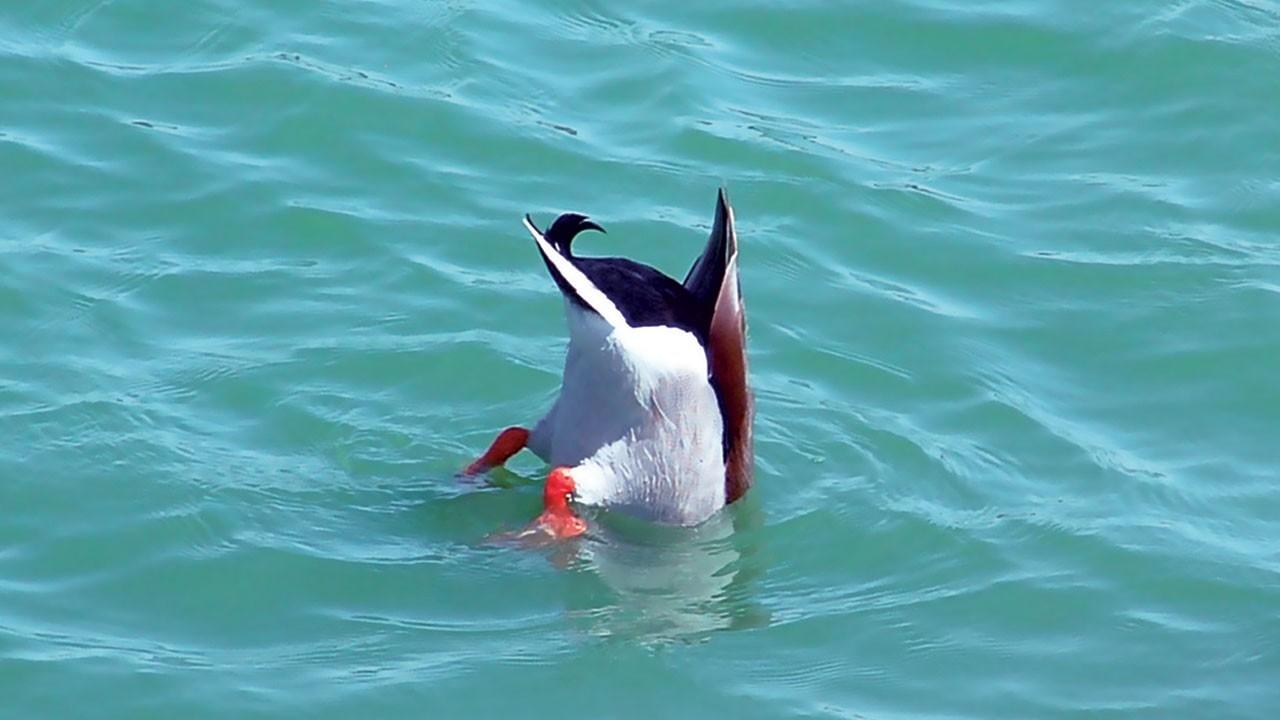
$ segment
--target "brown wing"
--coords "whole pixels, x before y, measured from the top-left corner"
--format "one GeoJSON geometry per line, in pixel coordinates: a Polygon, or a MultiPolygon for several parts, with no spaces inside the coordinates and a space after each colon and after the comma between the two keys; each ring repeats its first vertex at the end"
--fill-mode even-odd
{"type": "Polygon", "coordinates": [[[726,437],[726,502],[733,502],[743,495],[752,484],[753,466],[752,419],[753,401],[748,384],[748,365],[746,353],[746,317],[738,279],[738,248],[733,213],[725,191],[721,189],[718,198],[714,225],[706,247],[683,283],[695,296],[713,308],[708,338],[712,385],[717,395],[724,421],[726,437]]]}

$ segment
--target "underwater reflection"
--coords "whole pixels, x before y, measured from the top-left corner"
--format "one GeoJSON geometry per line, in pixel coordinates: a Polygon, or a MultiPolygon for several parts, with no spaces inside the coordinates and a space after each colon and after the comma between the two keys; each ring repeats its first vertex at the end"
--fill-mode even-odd
{"type": "Polygon", "coordinates": [[[756,545],[761,519],[751,508],[734,507],[693,528],[655,525],[615,513],[598,513],[592,519],[590,536],[566,551],[575,552],[578,566],[592,571],[610,589],[605,603],[573,610],[574,615],[585,623],[589,633],[601,636],[638,638],[650,641],[695,640],[717,630],[741,629],[768,625],[769,611],[753,600],[753,587],[763,571],[756,545]]]}

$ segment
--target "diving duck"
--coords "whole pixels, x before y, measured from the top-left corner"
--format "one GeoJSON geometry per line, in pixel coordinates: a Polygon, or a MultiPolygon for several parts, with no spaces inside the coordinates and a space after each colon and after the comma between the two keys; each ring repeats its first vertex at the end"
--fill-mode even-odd
{"type": "Polygon", "coordinates": [[[584,257],[574,254],[573,241],[581,232],[604,228],[576,212],[559,215],[543,233],[527,214],[523,221],[563,298],[569,338],[560,394],[548,412],[530,429],[518,426],[504,429],[480,458],[463,470],[468,476],[487,472],[526,447],[552,467],[543,489],[544,510],[524,533],[558,539],[581,535],[588,527],[573,506],[596,506],[663,523],[694,526],[742,496],[752,484],[752,398],[748,385],[745,345],[746,323],[738,273],[738,246],[733,212],[724,189],[719,190],[712,229],[705,247],[681,283],[650,266],[620,257],[584,257]]]}

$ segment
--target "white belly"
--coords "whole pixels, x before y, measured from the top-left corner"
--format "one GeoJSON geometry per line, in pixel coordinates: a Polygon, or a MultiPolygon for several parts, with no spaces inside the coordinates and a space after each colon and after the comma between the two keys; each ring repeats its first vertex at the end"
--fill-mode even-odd
{"type": "Polygon", "coordinates": [[[723,424],[715,394],[709,382],[705,353],[692,333],[668,327],[613,328],[595,315],[570,305],[567,312],[571,337],[560,396],[549,413],[534,428],[528,446],[551,465],[573,467],[580,502],[621,510],[651,520],[686,525],[700,523],[724,505],[723,424]]]}

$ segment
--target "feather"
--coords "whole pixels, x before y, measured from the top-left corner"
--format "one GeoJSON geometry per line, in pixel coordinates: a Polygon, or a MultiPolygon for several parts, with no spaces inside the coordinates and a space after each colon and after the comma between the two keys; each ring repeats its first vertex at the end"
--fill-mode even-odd
{"type": "Polygon", "coordinates": [[[523,222],[532,236],[553,278],[563,293],[578,305],[599,315],[612,327],[628,327],[627,322],[612,301],[584,274],[550,244],[534,224],[530,216],[526,215],[523,222]]]}
{"type": "Polygon", "coordinates": [[[582,232],[588,230],[595,230],[605,233],[603,228],[585,216],[577,213],[565,213],[556,218],[546,231],[545,238],[549,244],[566,258],[573,258],[571,244],[575,237],[582,232]]]}
{"type": "Polygon", "coordinates": [[[738,280],[738,246],[733,212],[723,187],[718,195],[713,227],[705,248],[685,278],[684,285],[698,300],[710,308],[710,325],[706,337],[712,384],[716,392],[724,422],[727,502],[732,502],[743,495],[751,485],[753,470],[753,444],[752,431],[753,399],[747,384],[746,317],[738,280]]]}

